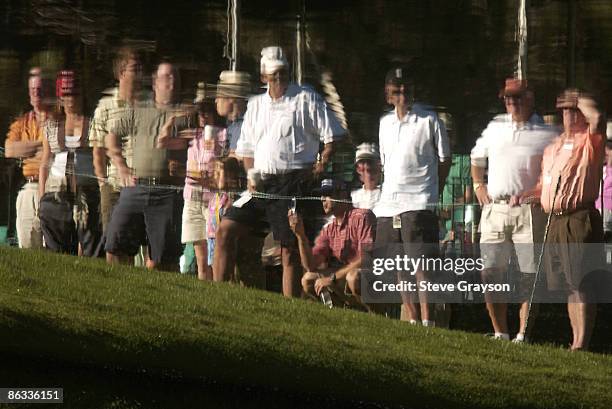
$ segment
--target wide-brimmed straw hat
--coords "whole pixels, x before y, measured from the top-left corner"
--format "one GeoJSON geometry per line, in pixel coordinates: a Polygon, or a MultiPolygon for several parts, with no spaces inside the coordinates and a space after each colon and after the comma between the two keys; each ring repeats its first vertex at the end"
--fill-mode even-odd
{"type": "Polygon", "coordinates": [[[203,82],[198,82],[196,90],[196,97],[193,103],[200,103],[207,99],[213,99],[218,97],[247,99],[254,94],[250,74],[240,71],[234,71],[229,70],[221,72],[218,83],[212,84],[207,84],[203,82]]]}
{"type": "Polygon", "coordinates": [[[238,71],[223,71],[220,75],[216,90],[216,97],[241,98],[248,98],[252,93],[251,77],[249,73],[238,71]]]}

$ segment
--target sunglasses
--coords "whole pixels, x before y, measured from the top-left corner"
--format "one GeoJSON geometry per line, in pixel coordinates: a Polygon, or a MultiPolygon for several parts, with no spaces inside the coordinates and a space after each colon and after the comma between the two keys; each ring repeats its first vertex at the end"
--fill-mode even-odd
{"type": "Polygon", "coordinates": [[[515,101],[519,101],[523,98],[522,97],[521,95],[512,95],[510,96],[505,96],[504,99],[505,102],[515,101]]]}
{"type": "Polygon", "coordinates": [[[278,71],[272,74],[266,74],[265,76],[267,80],[272,81],[277,81],[279,80],[288,78],[288,73],[284,70],[280,70],[282,71],[278,71]]]}

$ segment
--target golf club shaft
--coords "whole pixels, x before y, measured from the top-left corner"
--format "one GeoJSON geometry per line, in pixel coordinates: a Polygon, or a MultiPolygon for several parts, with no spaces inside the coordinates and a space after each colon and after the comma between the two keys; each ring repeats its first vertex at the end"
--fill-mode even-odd
{"type": "Polygon", "coordinates": [[[556,185],[550,212],[548,216],[543,238],[542,247],[539,257],[536,271],[534,281],[529,298],[524,331],[525,337],[528,333],[530,320],[533,301],[537,287],[538,282],[541,271],[543,258],[547,240],[550,225],[554,210],[554,206],[556,197],[560,186],[561,175],[559,175],[556,185]]]}

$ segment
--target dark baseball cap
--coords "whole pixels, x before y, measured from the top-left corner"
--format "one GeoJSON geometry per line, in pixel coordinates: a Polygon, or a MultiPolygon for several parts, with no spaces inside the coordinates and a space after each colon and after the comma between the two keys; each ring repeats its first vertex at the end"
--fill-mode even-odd
{"type": "Polygon", "coordinates": [[[322,195],[322,196],[331,195],[338,192],[342,192],[347,190],[347,184],[343,180],[339,179],[325,179],[321,181],[321,186],[316,191],[316,193],[322,195]]]}

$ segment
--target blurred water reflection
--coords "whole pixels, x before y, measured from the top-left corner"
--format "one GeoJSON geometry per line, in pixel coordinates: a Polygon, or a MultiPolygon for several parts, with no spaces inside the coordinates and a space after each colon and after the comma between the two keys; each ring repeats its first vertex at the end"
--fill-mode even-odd
{"type": "MultiPolygon", "coordinates": [[[[378,117],[384,107],[381,84],[384,73],[392,62],[401,61],[413,67],[417,85],[417,98],[453,113],[458,150],[467,151],[491,115],[503,109],[496,96],[500,82],[514,71],[516,60],[515,31],[518,1],[463,1],[330,1],[310,0],[306,3],[307,36],[312,50],[306,53],[306,81],[317,84],[322,70],[328,70],[346,108],[350,126],[357,142],[376,139],[378,117]]],[[[0,125],[5,129],[12,116],[26,108],[25,79],[28,66],[39,64],[55,69],[70,66],[82,72],[91,111],[102,90],[114,84],[110,65],[113,49],[125,41],[142,45],[148,52],[148,62],[152,63],[158,55],[171,55],[182,63],[185,90],[193,90],[196,80],[213,81],[228,62],[223,58],[227,27],[226,1],[176,1],[172,3],[140,0],[129,2],[46,0],[17,1],[7,0],[0,7],[0,34],[4,40],[0,55],[0,125]]],[[[532,0],[529,6],[528,78],[534,83],[539,112],[553,111],[554,96],[571,78],[569,39],[572,23],[569,13],[572,3],[576,3],[575,35],[575,76],[577,85],[602,93],[606,108],[610,105],[612,6],[605,0],[564,1],[560,0],[532,0]]],[[[256,74],[258,54],[262,46],[277,43],[291,53],[295,46],[295,23],[300,1],[283,2],[261,0],[241,2],[241,68],[256,74]]]]}

